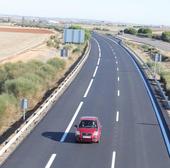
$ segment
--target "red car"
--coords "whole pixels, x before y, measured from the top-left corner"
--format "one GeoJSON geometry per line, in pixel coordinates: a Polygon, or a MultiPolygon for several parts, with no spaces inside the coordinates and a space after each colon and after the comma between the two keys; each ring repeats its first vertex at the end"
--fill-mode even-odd
{"type": "Polygon", "coordinates": [[[87,116],[85,116],[80,118],[80,122],[78,126],[76,125],[75,124],[76,130],[75,135],[77,143],[78,142],[93,142],[98,143],[100,142],[101,132],[101,125],[97,117],[87,116]]]}

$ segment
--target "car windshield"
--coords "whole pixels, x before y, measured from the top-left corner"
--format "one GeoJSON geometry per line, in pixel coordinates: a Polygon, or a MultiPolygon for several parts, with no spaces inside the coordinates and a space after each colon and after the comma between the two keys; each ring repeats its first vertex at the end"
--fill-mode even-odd
{"type": "Polygon", "coordinates": [[[97,128],[97,122],[93,120],[82,120],[79,125],[79,128],[97,128]]]}

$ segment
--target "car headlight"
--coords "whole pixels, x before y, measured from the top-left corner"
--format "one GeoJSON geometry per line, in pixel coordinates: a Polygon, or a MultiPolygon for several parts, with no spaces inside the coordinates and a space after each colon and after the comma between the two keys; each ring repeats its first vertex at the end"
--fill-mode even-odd
{"type": "Polygon", "coordinates": [[[76,131],[76,135],[80,135],[80,131],[76,131]]]}
{"type": "Polygon", "coordinates": [[[96,130],[93,134],[93,136],[98,136],[98,132],[96,130]]]}

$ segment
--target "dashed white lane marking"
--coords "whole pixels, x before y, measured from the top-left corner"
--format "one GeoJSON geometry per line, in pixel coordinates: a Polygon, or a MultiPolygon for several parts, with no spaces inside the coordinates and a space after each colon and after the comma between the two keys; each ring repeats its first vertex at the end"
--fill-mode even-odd
{"type": "Polygon", "coordinates": [[[118,64],[118,61],[116,61],[116,64],[118,64]]]}
{"type": "Polygon", "coordinates": [[[98,69],[98,67],[97,65],[93,75],[93,79],[95,77],[98,69]]]}
{"type": "Polygon", "coordinates": [[[117,111],[116,116],[116,122],[120,121],[119,120],[119,111],[117,111]]]}
{"type": "Polygon", "coordinates": [[[114,150],[112,156],[112,161],[111,168],[115,168],[115,164],[116,156],[116,152],[114,150]]]}
{"type": "Polygon", "coordinates": [[[91,79],[91,80],[86,91],[84,95],[84,98],[86,98],[91,87],[94,79],[91,79]]]}
{"type": "Polygon", "coordinates": [[[120,90],[117,91],[117,96],[120,96],[120,90]]]}
{"type": "Polygon", "coordinates": [[[117,80],[118,80],[119,83],[120,79],[119,76],[117,80]]]}
{"type": "Polygon", "coordinates": [[[99,51],[99,59],[101,56],[101,49],[98,41],[94,38],[93,38],[97,44],[99,51]]]}
{"type": "Polygon", "coordinates": [[[48,162],[45,167],[46,168],[50,168],[56,156],[56,154],[52,154],[48,162]]]}
{"type": "Polygon", "coordinates": [[[65,132],[60,141],[60,142],[64,142],[66,137],[72,126],[74,121],[76,118],[83,104],[83,102],[81,101],[76,111],[69,124],[65,131],[65,132]]]}
{"type": "Polygon", "coordinates": [[[119,71],[119,68],[117,66],[117,71],[119,71]]]}
{"type": "Polygon", "coordinates": [[[101,60],[99,57],[97,64],[98,66],[100,64],[100,60],[101,60]]]}

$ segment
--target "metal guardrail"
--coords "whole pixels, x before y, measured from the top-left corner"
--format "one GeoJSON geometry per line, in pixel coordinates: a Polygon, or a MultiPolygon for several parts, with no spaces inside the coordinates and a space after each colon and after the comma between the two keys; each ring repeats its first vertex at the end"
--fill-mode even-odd
{"type": "Polygon", "coordinates": [[[122,39],[119,40],[121,40],[120,44],[124,46],[131,54],[135,56],[135,57],[142,66],[146,69],[147,69],[147,70],[150,74],[157,85],[162,96],[167,103],[168,110],[169,108],[170,110],[170,101],[168,97],[167,95],[166,97],[166,93],[161,85],[161,84],[155,77],[155,75],[153,71],[140,57],[132,50],[128,47],[127,47],[125,43],[123,43],[122,39]]]}
{"type": "MultiPolygon", "coordinates": [[[[47,113],[53,104],[66,89],[68,87],[79,72],[87,59],[91,49],[91,45],[89,41],[88,44],[87,49],[84,55],[79,62],[75,67],[64,80],[57,88],[49,97],[25,122],[19,129],[17,129],[13,135],[9,137],[9,139],[5,141],[2,145],[2,147],[0,150],[0,157],[2,157],[4,153],[6,153],[12,145],[16,143],[19,139],[23,139],[19,141],[21,142],[29,133],[24,134],[28,129],[32,130],[37,124],[47,113]],[[22,137],[23,135],[24,137],[24,138],[22,137]]],[[[12,152],[14,150],[13,148],[12,152]]]]}

